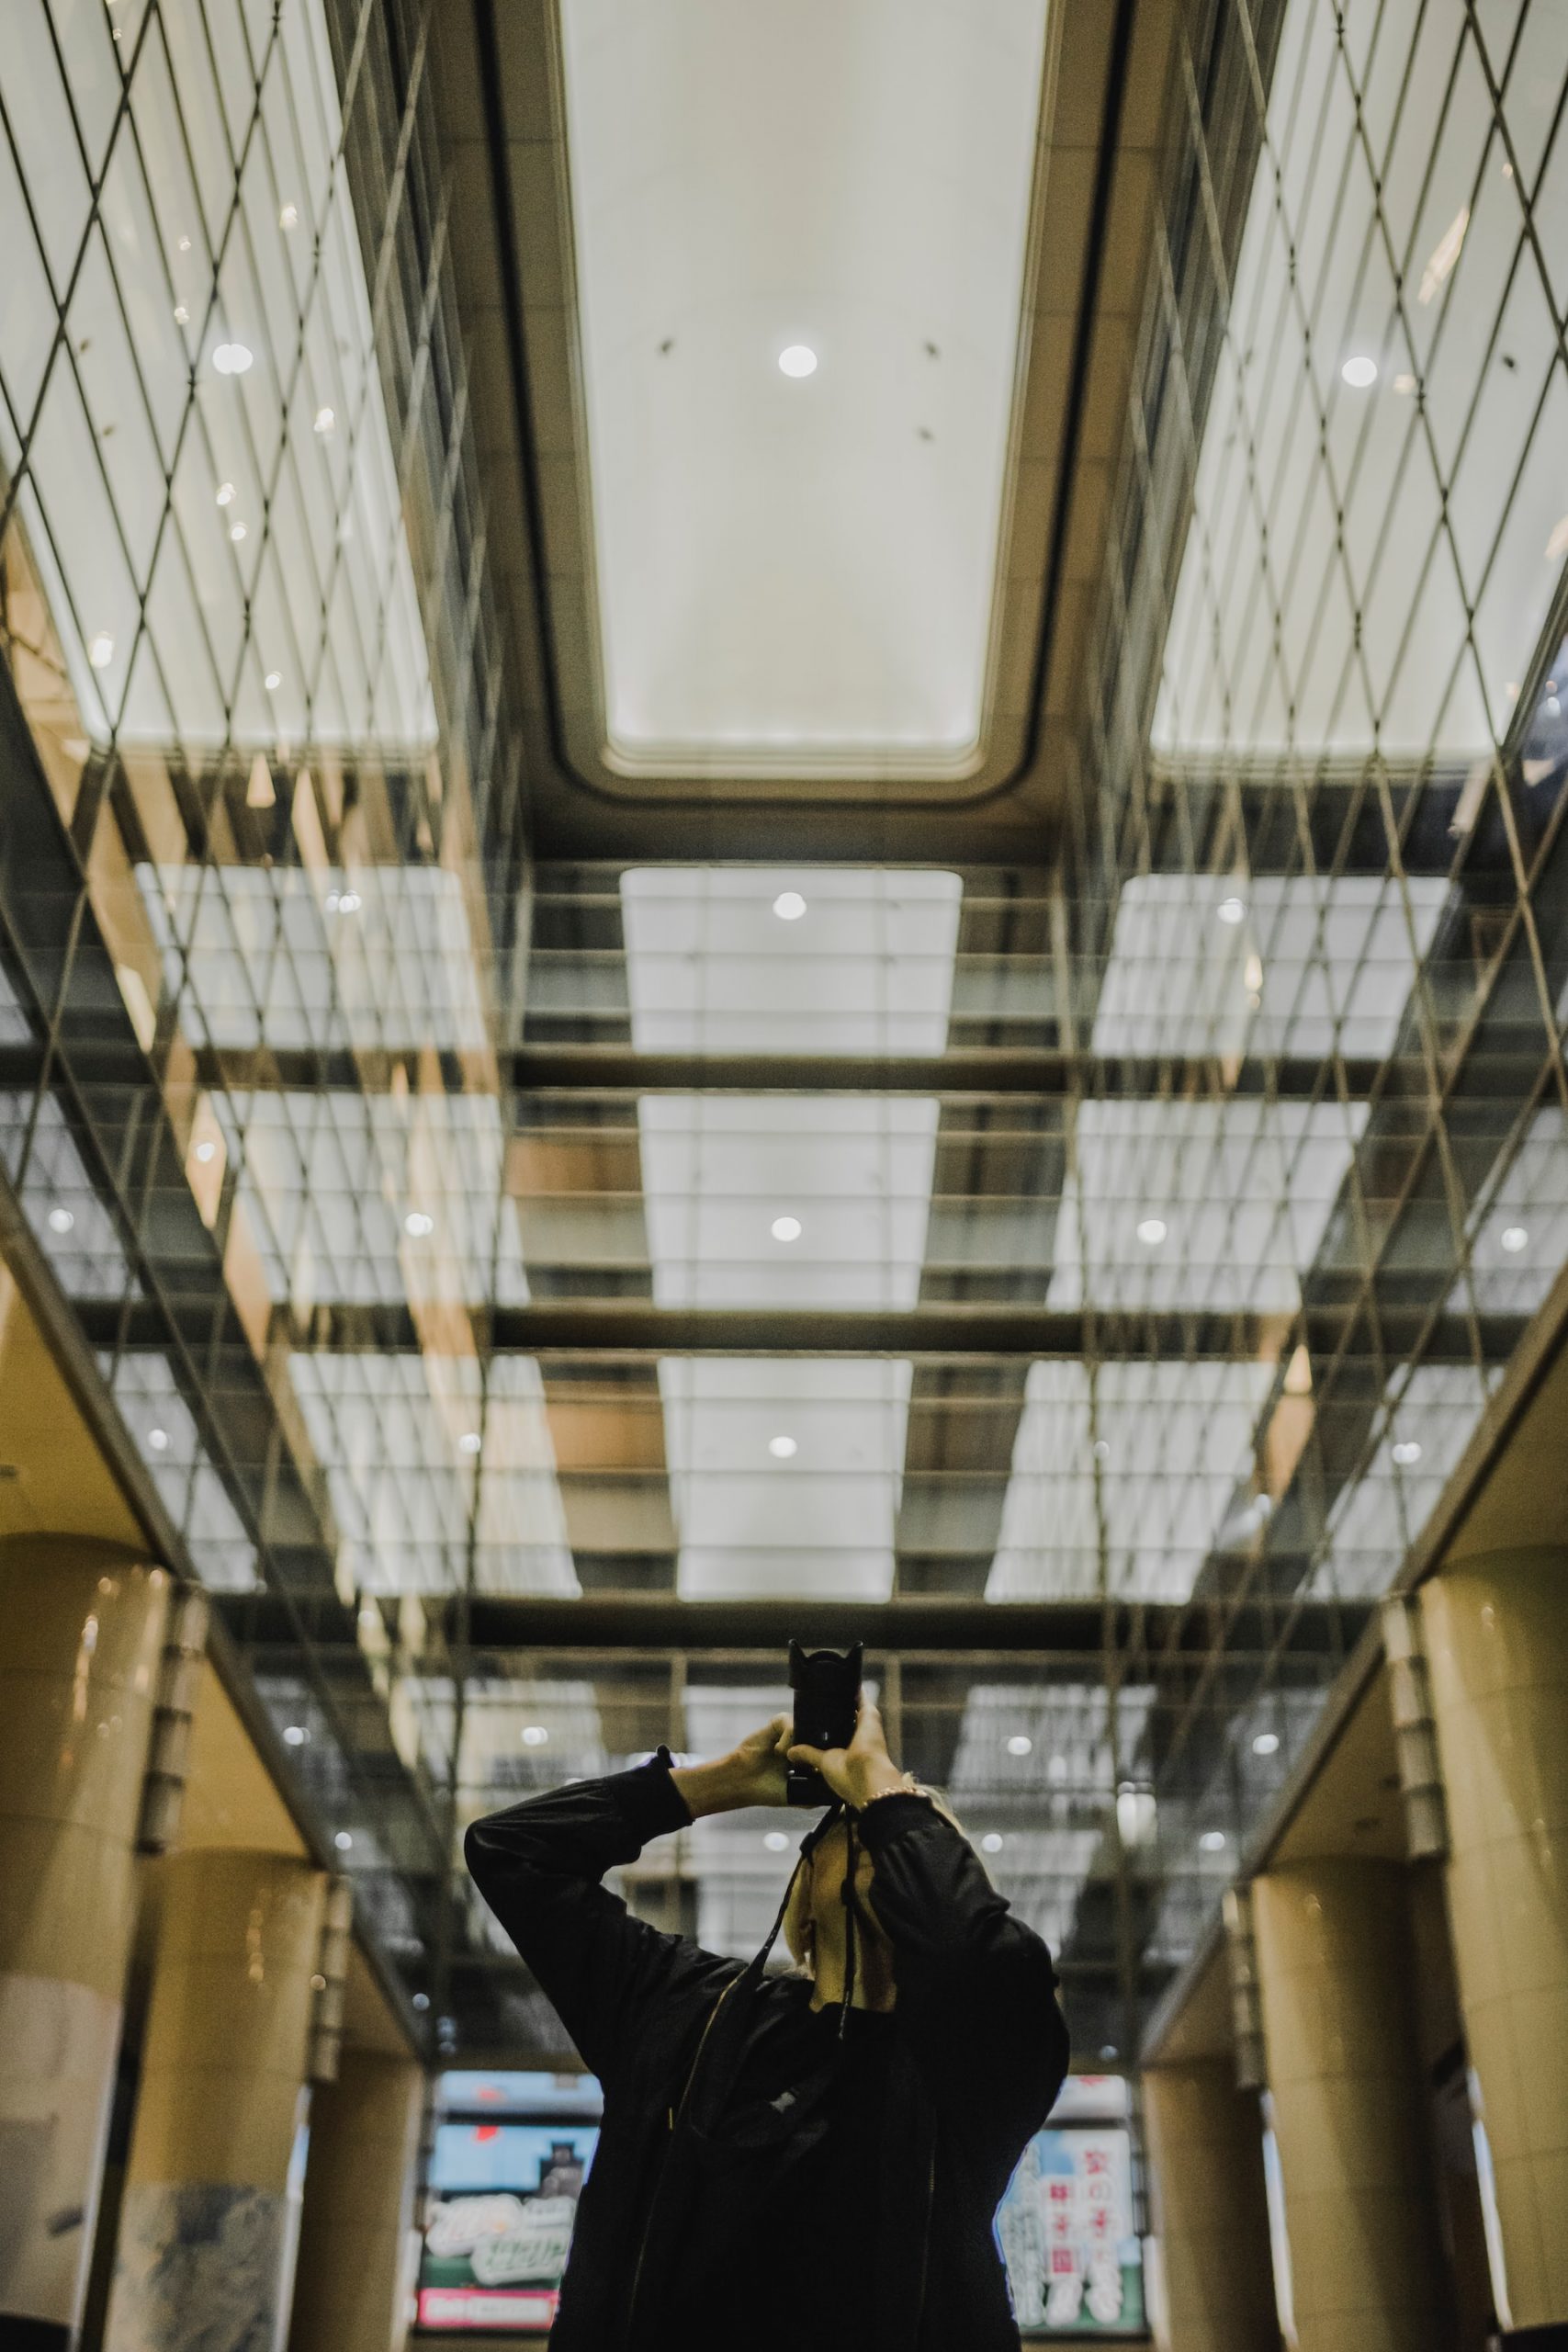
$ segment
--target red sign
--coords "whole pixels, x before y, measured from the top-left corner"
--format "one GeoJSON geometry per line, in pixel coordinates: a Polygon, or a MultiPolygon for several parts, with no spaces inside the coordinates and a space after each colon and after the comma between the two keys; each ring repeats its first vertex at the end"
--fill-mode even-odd
{"type": "Polygon", "coordinates": [[[492,2289],[426,2287],[419,2290],[418,2321],[423,2327],[465,2330],[490,2329],[547,2331],[554,2322],[558,2303],[558,2289],[492,2289]]]}

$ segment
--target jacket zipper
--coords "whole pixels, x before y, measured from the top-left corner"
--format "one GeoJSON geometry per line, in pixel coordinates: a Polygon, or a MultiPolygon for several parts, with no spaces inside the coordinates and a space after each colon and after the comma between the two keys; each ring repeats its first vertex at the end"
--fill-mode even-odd
{"type": "MultiPolygon", "coordinates": [[[[684,2114],[703,2051],[720,2007],[739,1979],[736,1977],[729,1980],[716,2000],[705,2022],[683,2086],[678,2109],[671,2107],[667,2109],[669,2132],[672,2137],[679,2119],[684,2114]]],[[[648,2245],[657,2202],[657,2191],[649,2202],[641,2235],[627,2309],[626,2343],[630,2347],[633,2343],[632,2333],[648,2245]]]]}

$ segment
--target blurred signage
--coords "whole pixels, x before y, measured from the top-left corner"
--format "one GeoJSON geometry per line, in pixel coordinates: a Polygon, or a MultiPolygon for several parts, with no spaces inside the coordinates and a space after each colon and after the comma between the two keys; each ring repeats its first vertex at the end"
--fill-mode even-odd
{"type": "MultiPolygon", "coordinates": [[[[1129,2133],[1122,2125],[1061,2122],[1064,2114],[1084,2113],[1088,2100],[1063,2099],[1050,2126],[1030,2141],[997,2215],[997,2230],[1020,2329],[1066,2338],[1140,2335],[1145,2324],[1141,2250],[1134,2228],[1129,2133]]],[[[1124,2113],[1126,2086],[1118,2084],[1124,2113]]]]}
{"type": "Polygon", "coordinates": [[[598,2142],[598,2121],[580,2120],[585,2110],[597,2119],[600,2087],[592,2078],[519,2075],[481,2076],[447,2075],[440,2086],[447,2119],[437,2124],[431,2174],[433,2198],[423,2236],[417,2309],[419,2325],[452,2331],[546,2333],[553,2323],[575,2222],[577,2202],[598,2142]]]}

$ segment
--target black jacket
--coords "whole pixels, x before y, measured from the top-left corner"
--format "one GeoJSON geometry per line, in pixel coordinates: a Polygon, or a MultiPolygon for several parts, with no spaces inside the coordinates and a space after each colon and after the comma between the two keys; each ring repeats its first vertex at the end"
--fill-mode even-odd
{"type": "MultiPolygon", "coordinates": [[[[675,2120],[703,2086],[707,2059],[733,2067],[780,2003],[803,2006],[800,1981],[763,1976],[637,1919],[599,1883],[607,1869],[631,1861],[652,1837],[687,1825],[691,1818],[662,1756],[627,1773],[569,1785],[474,1824],[465,1839],[466,1860],[478,1886],[547,1996],[605,2097],[601,2141],[581,2204],[551,2352],[663,2352],[658,2278],[679,2233],[675,2120]],[[728,1986],[723,2024],[705,2037],[728,1986]]],[[[1027,2141],[1044,2122],[1066,2070],[1067,2039],[1047,1949],[991,1886],[964,1838],[920,1796],[890,1795],[864,1810],[861,1835],[874,1862],[873,1907],[894,1949],[897,2005],[886,2022],[890,2057],[874,2210],[866,2222],[884,2343],[900,2352],[962,2344],[967,2352],[1001,2352],[1019,2344],[992,2228],[994,2212],[1027,2141]]]]}

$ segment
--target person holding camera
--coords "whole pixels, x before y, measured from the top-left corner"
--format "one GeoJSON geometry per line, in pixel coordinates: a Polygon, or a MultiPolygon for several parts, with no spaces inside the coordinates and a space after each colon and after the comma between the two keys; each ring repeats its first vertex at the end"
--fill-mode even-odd
{"type": "Polygon", "coordinates": [[[464,1842],[468,1871],[604,2090],[602,2136],[582,2195],[551,2352],[1000,2352],[1020,2343],[991,2223],[1021,2151],[1047,2117],[1066,2071],[1068,2041],[1047,1947],[996,1892],[951,1813],[889,1758],[877,1709],[863,1693],[848,1745],[823,1750],[797,1745],[784,1714],[711,1763],[674,1768],[667,1747],[636,1770],[565,1786],[475,1823],[464,1842]],[[818,1770],[833,1803],[807,1837],[769,1939],[750,1964],[721,1957],[635,1918],[599,1882],[659,1835],[741,1806],[783,1804],[790,1767],[818,1770]],[[795,1964],[787,1975],[763,1973],[782,1925],[795,1964]]]}

